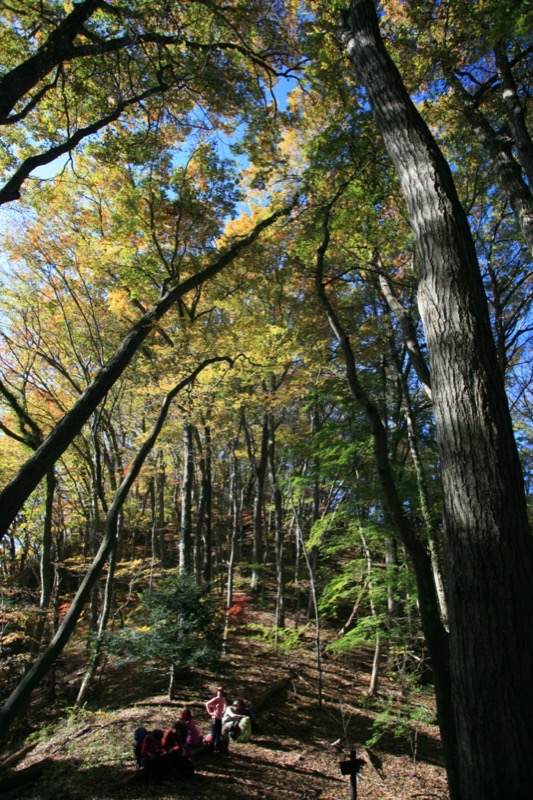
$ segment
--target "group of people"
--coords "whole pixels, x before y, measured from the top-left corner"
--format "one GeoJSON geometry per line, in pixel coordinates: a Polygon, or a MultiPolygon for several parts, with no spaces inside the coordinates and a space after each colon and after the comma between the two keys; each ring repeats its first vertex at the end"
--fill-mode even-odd
{"type": "Polygon", "coordinates": [[[244,699],[240,696],[229,706],[223,686],[218,686],[216,696],[206,702],[205,707],[211,718],[211,724],[210,745],[215,752],[226,752],[229,738],[238,741],[249,741],[251,734],[251,714],[244,699]]]}
{"type": "Polygon", "coordinates": [[[183,709],[178,718],[167,731],[156,729],[150,732],[143,728],[138,728],[135,734],[135,754],[138,762],[151,780],[164,777],[191,776],[194,772],[193,758],[205,749],[220,753],[227,752],[230,739],[237,741],[248,741],[251,735],[251,717],[244,698],[240,697],[229,704],[223,687],[219,685],[215,696],[205,703],[205,707],[211,718],[211,731],[206,737],[202,736],[189,708],[183,709]]]}

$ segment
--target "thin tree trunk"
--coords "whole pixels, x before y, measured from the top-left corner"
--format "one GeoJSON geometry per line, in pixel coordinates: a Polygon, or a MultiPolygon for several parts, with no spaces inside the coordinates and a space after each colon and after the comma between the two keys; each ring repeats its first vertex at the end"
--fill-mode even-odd
{"type": "Polygon", "coordinates": [[[268,459],[274,499],[274,529],[276,576],[276,627],[285,628],[285,580],[283,547],[284,543],[283,528],[282,495],[277,475],[275,452],[275,423],[273,414],[269,412],[268,419],[269,436],[268,447],[268,459]]]}
{"type": "Polygon", "coordinates": [[[183,469],[181,503],[181,521],[179,551],[179,569],[180,573],[191,572],[192,564],[192,493],[194,472],[193,451],[193,443],[192,426],[190,422],[186,421],[183,427],[183,469]]]}
{"type": "Polygon", "coordinates": [[[118,531],[118,518],[125,500],[145,461],[155,444],[168,413],[172,400],[187,385],[209,364],[225,361],[232,364],[231,359],[224,357],[214,357],[203,362],[186,378],[179,383],[166,396],[157,419],[149,436],[137,454],[129,471],[117,491],[106,517],[104,536],[97,554],[83,580],[70,607],[49,644],[36,662],[25,675],[0,710],[0,732],[7,732],[10,725],[24,709],[33,691],[49,671],[67,643],[76,626],[78,620],[106,561],[115,545],[118,531]]]}
{"type": "Polygon", "coordinates": [[[212,452],[211,429],[210,424],[204,423],[204,472],[202,475],[204,504],[203,525],[202,531],[203,537],[203,561],[202,572],[204,581],[209,582],[212,577],[212,514],[213,510],[212,505],[213,501],[212,480],[213,482],[212,469],[212,452]]]}
{"type": "Polygon", "coordinates": [[[233,603],[234,571],[236,560],[236,549],[240,528],[241,511],[239,498],[242,496],[240,490],[240,479],[238,461],[236,450],[238,443],[236,441],[232,449],[231,470],[229,488],[229,502],[231,521],[231,526],[227,572],[226,603],[226,617],[224,633],[224,641],[226,641],[229,631],[229,610],[233,603]]]}
{"type": "Polygon", "coordinates": [[[45,609],[49,607],[53,586],[52,542],[53,503],[57,481],[55,474],[55,470],[53,468],[47,472],[46,483],[45,519],[43,527],[43,533],[40,568],[41,583],[40,608],[45,609]]]}
{"type": "Polygon", "coordinates": [[[486,151],[494,165],[498,181],[502,189],[506,193],[530,252],[533,254],[533,195],[530,188],[524,180],[521,168],[514,158],[510,141],[498,132],[494,130],[486,117],[478,108],[475,100],[469,92],[465,90],[461,82],[450,72],[447,76],[456,93],[457,97],[461,104],[464,116],[468,121],[480,143],[486,151]]]}
{"type": "Polygon", "coordinates": [[[455,763],[456,742],[449,668],[450,664],[448,636],[440,618],[438,600],[429,556],[408,519],[401,499],[398,493],[388,454],[388,445],[386,431],[376,406],[366,394],[359,380],[354,353],[348,337],[325,291],[323,280],[324,259],[329,243],[329,216],[337,196],[324,211],[323,239],[317,251],[316,287],[318,296],[327,316],[331,328],[338,340],[345,360],[347,381],[351,392],[365,414],[372,435],[375,461],[382,491],[388,512],[397,532],[408,552],[416,573],[422,626],[433,659],[436,697],[442,740],[449,759],[448,774],[452,775],[455,763]]]}
{"type": "Polygon", "coordinates": [[[407,380],[396,353],[396,368],[403,396],[409,449],[415,471],[421,515],[427,532],[429,550],[442,621],[444,625],[448,630],[448,612],[439,545],[436,528],[430,512],[430,504],[427,489],[427,484],[423,466],[419,453],[415,422],[407,380]]]}
{"type": "Polygon", "coordinates": [[[34,654],[38,652],[44,637],[46,629],[47,615],[52,597],[54,582],[54,569],[52,556],[53,542],[53,513],[54,499],[57,482],[54,469],[47,471],[46,481],[45,516],[43,527],[43,533],[40,562],[40,599],[39,604],[40,616],[33,628],[31,649],[34,654]]]}
{"type": "Polygon", "coordinates": [[[263,527],[264,493],[268,454],[268,418],[265,414],[263,419],[259,457],[255,456],[250,432],[243,418],[243,426],[246,438],[249,457],[255,476],[253,510],[253,551],[252,555],[253,563],[251,583],[252,591],[257,592],[260,587],[259,571],[263,560],[263,527]]]}
{"type": "Polygon", "coordinates": [[[158,546],[159,557],[162,568],[166,568],[165,535],[165,498],[166,478],[164,458],[162,449],[157,454],[156,502],[156,527],[158,546]]]}
{"type": "Polygon", "coordinates": [[[311,561],[308,554],[304,538],[303,528],[300,522],[299,515],[293,501],[291,493],[290,500],[292,505],[297,535],[299,539],[301,548],[307,568],[309,577],[310,592],[314,614],[315,628],[315,649],[318,679],[317,684],[317,696],[320,709],[323,704],[323,680],[322,657],[321,631],[319,611],[318,610],[318,596],[315,579],[315,575],[311,561]]]}
{"type": "MultiPolygon", "coordinates": [[[[382,639],[380,631],[376,621],[376,628],[375,645],[373,663],[368,692],[368,696],[373,697],[377,694],[379,682],[379,674],[382,650],[382,639]]],[[[360,533],[365,555],[371,614],[375,622],[378,616],[376,607],[373,599],[372,560],[371,552],[364,534],[360,533]]]]}
{"type": "Polygon", "coordinates": [[[519,97],[517,87],[507,55],[506,47],[503,42],[499,42],[495,48],[495,58],[500,80],[501,92],[509,126],[518,154],[520,162],[528,181],[530,188],[533,187],[533,142],[526,123],[526,110],[519,97]]]}
{"type": "Polygon", "coordinates": [[[93,648],[88,666],[86,671],[77,696],[75,705],[82,706],[86,698],[95,676],[103,658],[103,644],[104,636],[109,621],[112,605],[114,589],[114,584],[118,544],[121,528],[120,515],[117,526],[117,535],[110,553],[107,576],[102,607],[99,620],[97,635],[92,644],[93,648]]]}

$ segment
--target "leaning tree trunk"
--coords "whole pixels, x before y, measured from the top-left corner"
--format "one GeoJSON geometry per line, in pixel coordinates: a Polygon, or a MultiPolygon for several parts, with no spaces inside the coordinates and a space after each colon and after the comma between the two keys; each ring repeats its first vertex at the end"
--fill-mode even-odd
{"type": "Polygon", "coordinates": [[[119,515],[127,496],[145,461],[155,444],[168,413],[172,401],[179,391],[192,382],[203,369],[210,364],[224,361],[233,364],[228,357],[214,357],[204,361],[186,378],[178,384],[166,395],[159,414],[150,434],[137,454],[129,471],[116,493],[111,506],[106,516],[104,536],[97,554],[83,580],[69,609],[50,643],[8,698],[0,710],[0,740],[5,736],[2,732],[7,732],[9,727],[26,707],[33,691],[50,670],[71,636],[85,605],[106,561],[116,544],[119,515]]]}
{"type": "Polygon", "coordinates": [[[523,800],[533,797],[533,760],[531,756],[533,708],[533,642],[530,629],[533,612],[533,552],[526,511],[523,480],[501,373],[498,366],[480,271],[467,219],[458,199],[448,165],[406,91],[398,71],[381,41],[376,10],[372,0],[352,0],[343,37],[349,56],[366,91],[376,121],[401,182],[416,245],[420,270],[419,302],[430,358],[435,417],[442,469],[449,583],[450,663],[457,738],[457,781],[452,771],[450,786],[452,800],[523,800]]]}
{"type": "Polygon", "coordinates": [[[294,205],[294,200],[289,205],[273,213],[255,225],[251,232],[230,245],[217,259],[202,270],[163,294],[130,330],[124,338],[111,358],[98,373],[73,406],[58,423],[32,456],[26,461],[17,474],[0,493],[0,539],[4,536],[18,513],[46,473],[65,451],[109,391],[120,377],[158,322],[179,299],[220,272],[258,239],[260,233],[281,218],[289,215],[294,205]]]}

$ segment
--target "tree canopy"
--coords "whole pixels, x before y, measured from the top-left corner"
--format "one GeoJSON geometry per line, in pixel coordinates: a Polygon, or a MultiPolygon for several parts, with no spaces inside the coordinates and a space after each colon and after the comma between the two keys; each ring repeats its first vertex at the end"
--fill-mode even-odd
{"type": "Polygon", "coordinates": [[[273,592],[278,627],[283,629],[285,606],[309,606],[341,627],[340,650],[371,642],[377,648],[409,647],[420,629],[430,654],[452,800],[525,800],[533,791],[530,761],[531,645],[528,627],[533,608],[533,557],[528,519],[531,466],[531,253],[533,249],[533,147],[530,132],[531,17],[520,0],[417,2],[209,2],[19,2],[2,6],[0,92],[3,252],[0,355],[0,522],[6,630],[2,654],[7,691],[0,719],[14,724],[34,686],[63,648],[88,602],[87,635],[105,647],[105,631],[119,613],[135,613],[133,598],[142,591],[152,612],[172,582],[191,575],[200,593],[212,582],[229,613],[236,591],[273,592]]]}

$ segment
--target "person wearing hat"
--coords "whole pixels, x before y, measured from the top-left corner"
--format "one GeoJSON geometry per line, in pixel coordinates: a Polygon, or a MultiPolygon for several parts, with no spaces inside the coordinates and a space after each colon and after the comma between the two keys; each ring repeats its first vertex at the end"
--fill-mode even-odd
{"type": "Polygon", "coordinates": [[[220,750],[220,746],[222,727],[222,721],[228,705],[225,695],[224,687],[218,686],[216,695],[205,703],[205,707],[208,713],[211,717],[211,745],[216,753],[220,750]]]}

